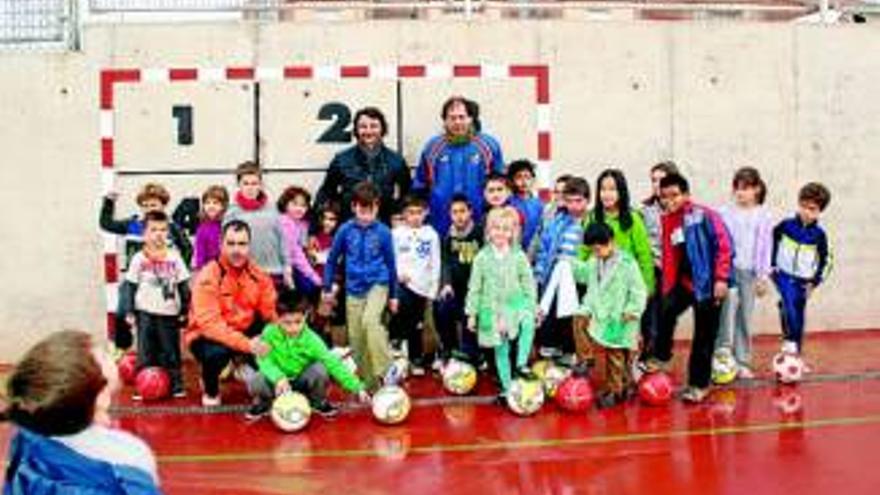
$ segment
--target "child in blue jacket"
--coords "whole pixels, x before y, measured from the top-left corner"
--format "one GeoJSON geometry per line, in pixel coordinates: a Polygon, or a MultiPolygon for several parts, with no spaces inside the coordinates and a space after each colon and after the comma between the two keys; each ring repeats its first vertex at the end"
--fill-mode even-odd
{"type": "Polygon", "coordinates": [[[798,355],[802,349],[806,304],[813,291],[825,280],[831,268],[831,253],[826,233],[818,223],[819,217],[830,202],[830,192],[823,184],[812,182],[803,186],[799,192],[799,206],[796,215],[781,222],[773,229],[773,242],[771,264],[771,276],[780,296],[779,306],[783,332],[782,352],[798,355]]]}

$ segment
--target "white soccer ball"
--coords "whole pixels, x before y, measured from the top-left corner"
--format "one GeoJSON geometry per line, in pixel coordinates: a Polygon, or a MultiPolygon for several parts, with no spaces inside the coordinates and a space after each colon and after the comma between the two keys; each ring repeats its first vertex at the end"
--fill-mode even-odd
{"type": "Polygon", "coordinates": [[[372,402],[372,413],[378,422],[389,425],[402,423],[407,417],[411,409],[411,402],[409,397],[403,388],[395,385],[386,385],[381,388],[373,395],[372,402]]]}
{"type": "Polygon", "coordinates": [[[450,359],[442,371],[443,384],[445,389],[449,392],[456,395],[464,395],[470,393],[474,388],[477,382],[477,372],[472,364],[456,359],[450,359]]]}
{"type": "Polygon", "coordinates": [[[273,423],[281,430],[285,432],[293,432],[301,430],[308,424],[311,413],[311,409],[307,398],[303,395],[297,392],[290,392],[278,396],[273,402],[270,414],[273,423]]]}
{"type": "Polygon", "coordinates": [[[791,384],[799,382],[803,376],[804,365],[802,359],[796,354],[780,352],[774,356],[772,363],[773,370],[776,377],[779,382],[787,384],[791,384]]]}
{"type": "Polygon", "coordinates": [[[519,378],[512,382],[506,397],[506,401],[511,411],[520,416],[528,416],[534,414],[542,407],[545,397],[543,385],[540,380],[530,380],[519,378]]]}
{"type": "Polygon", "coordinates": [[[738,365],[732,355],[728,352],[718,352],[713,356],[712,365],[712,380],[715,384],[724,385],[732,383],[736,378],[738,371],[738,365]]]}
{"type": "Polygon", "coordinates": [[[568,368],[554,364],[550,364],[546,369],[543,378],[543,388],[546,396],[551,398],[554,397],[559,386],[562,382],[572,374],[572,370],[568,368]]]}

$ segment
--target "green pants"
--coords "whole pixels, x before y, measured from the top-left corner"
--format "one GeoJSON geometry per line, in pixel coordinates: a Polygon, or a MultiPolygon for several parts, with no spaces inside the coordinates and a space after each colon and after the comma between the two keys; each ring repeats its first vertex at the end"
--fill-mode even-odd
{"type": "Polygon", "coordinates": [[[388,288],[383,286],[374,286],[362,297],[346,296],[346,313],[349,344],[352,349],[354,358],[362,377],[368,384],[372,384],[374,380],[385,372],[391,361],[387,330],[382,323],[382,317],[388,298],[388,288]]]}
{"type": "MultiPolygon", "coordinates": [[[[516,360],[515,364],[517,369],[527,365],[535,334],[535,324],[533,319],[528,319],[520,324],[520,329],[516,341],[516,360]]],[[[511,341],[506,338],[502,338],[501,344],[494,348],[496,368],[503,393],[507,393],[510,385],[512,372],[510,364],[510,351],[511,341]]]]}

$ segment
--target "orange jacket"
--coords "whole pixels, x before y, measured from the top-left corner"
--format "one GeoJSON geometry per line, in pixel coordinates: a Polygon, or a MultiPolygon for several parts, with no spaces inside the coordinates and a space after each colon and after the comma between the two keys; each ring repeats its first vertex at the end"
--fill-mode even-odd
{"type": "Polygon", "coordinates": [[[253,322],[257,313],[268,323],[277,320],[275,305],[277,296],[271,277],[250,260],[243,268],[233,268],[225,257],[221,256],[218,260],[207,264],[200,271],[193,286],[189,322],[184,338],[187,347],[200,336],[215,341],[240,352],[250,352],[250,339],[244,333],[253,322]]]}

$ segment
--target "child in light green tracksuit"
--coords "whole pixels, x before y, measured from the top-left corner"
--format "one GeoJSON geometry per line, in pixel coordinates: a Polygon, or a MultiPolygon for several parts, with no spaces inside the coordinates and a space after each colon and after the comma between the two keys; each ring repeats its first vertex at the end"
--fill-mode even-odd
{"type": "Polygon", "coordinates": [[[329,350],[321,337],[310,328],[306,322],[310,309],[308,301],[303,298],[289,304],[290,297],[279,297],[277,305],[278,322],[267,325],[264,329],[261,338],[271,349],[268,353],[256,359],[259,370],[245,377],[248,390],[255,402],[245,415],[250,419],[257,419],[267,413],[274,397],[292,391],[300,392],[307,396],[314,411],[326,417],[336,416],[337,410],[326,398],[330,377],[348,392],[356,394],[363,403],[370,400],[362,382],[346,366],[337,355],[329,350]]]}
{"type": "Polygon", "coordinates": [[[493,348],[497,371],[502,390],[499,398],[505,397],[513,377],[510,362],[510,344],[516,343],[516,359],[515,363],[517,375],[531,376],[527,363],[535,333],[537,288],[530,265],[517,237],[519,217],[516,211],[508,206],[491,210],[486,220],[487,245],[483,247],[474,259],[464,311],[468,317],[468,330],[477,332],[477,339],[480,346],[493,348]]]}
{"type": "Polygon", "coordinates": [[[609,407],[626,399],[630,376],[630,354],[637,350],[640,330],[640,319],[646,305],[647,290],[636,260],[627,252],[615,246],[613,229],[603,223],[593,223],[587,229],[584,243],[592,247],[593,255],[587,262],[574,261],[574,274],[577,281],[586,285],[587,290],[577,313],[588,319],[586,332],[595,362],[600,394],[598,400],[600,407],[609,407]]]}

